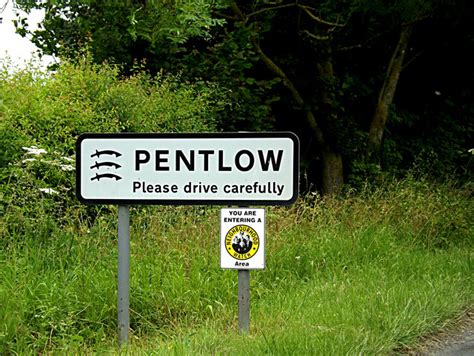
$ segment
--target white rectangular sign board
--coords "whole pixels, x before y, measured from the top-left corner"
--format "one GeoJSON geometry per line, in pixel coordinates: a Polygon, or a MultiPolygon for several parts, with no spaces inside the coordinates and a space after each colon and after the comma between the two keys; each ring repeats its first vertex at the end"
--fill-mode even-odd
{"type": "Polygon", "coordinates": [[[82,202],[92,204],[172,204],[273,205],[291,204],[296,200],[298,191],[299,155],[299,142],[297,136],[290,132],[267,132],[262,133],[156,134],[85,134],[80,136],[76,144],[77,166],[76,172],[77,195],[82,202]]]}
{"type": "Polygon", "coordinates": [[[228,209],[221,209],[221,229],[220,260],[221,268],[228,269],[265,269],[265,209],[238,208],[234,209],[230,208],[228,209]]]}

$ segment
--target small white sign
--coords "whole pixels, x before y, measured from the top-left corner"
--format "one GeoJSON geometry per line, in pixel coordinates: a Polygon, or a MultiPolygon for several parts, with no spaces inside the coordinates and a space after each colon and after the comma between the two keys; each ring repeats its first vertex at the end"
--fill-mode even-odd
{"type": "Polygon", "coordinates": [[[221,256],[220,260],[221,268],[228,269],[265,269],[265,241],[264,237],[265,231],[265,209],[238,208],[221,209],[221,256]]]}

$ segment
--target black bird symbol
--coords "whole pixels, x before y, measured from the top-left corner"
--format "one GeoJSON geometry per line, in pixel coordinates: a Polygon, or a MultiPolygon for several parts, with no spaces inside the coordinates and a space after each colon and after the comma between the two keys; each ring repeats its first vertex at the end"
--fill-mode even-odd
{"type": "Polygon", "coordinates": [[[107,173],[101,174],[96,173],[95,177],[93,177],[92,176],[91,181],[96,180],[100,181],[100,179],[104,178],[108,178],[113,179],[113,178],[117,181],[121,179],[123,179],[119,176],[111,173],[107,173]]]}
{"type": "Polygon", "coordinates": [[[111,150],[105,150],[99,151],[97,149],[95,153],[90,156],[92,157],[96,157],[100,158],[101,155],[114,155],[116,157],[120,157],[122,154],[118,152],[111,150]]]}
{"type": "Polygon", "coordinates": [[[113,162],[103,162],[97,163],[99,162],[95,161],[95,165],[94,165],[89,168],[94,169],[98,169],[101,167],[112,167],[116,169],[121,168],[121,165],[118,164],[113,162]]]}

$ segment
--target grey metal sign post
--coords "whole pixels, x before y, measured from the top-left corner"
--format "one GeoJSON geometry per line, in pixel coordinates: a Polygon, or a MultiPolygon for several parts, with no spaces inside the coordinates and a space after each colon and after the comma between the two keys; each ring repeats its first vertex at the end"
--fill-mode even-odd
{"type": "Polygon", "coordinates": [[[250,326],[250,270],[238,270],[238,317],[239,331],[242,333],[248,333],[250,326]]]}
{"type": "Polygon", "coordinates": [[[129,276],[130,254],[130,232],[129,206],[123,205],[119,205],[118,210],[118,296],[117,300],[118,318],[118,340],[120,345],[128,342],[129,322],[129,276]]]}

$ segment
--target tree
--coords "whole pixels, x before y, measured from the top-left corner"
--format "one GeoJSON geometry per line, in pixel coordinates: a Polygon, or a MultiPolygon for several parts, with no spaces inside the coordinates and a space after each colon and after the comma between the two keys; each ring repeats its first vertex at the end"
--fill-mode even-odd
{"type": "Polygon", "coordinates": [[[380,165],[382,149],[382,141],[389,114],[389,109],[392,104],[397,86],[404,64],[407,51],[413,28],[417,22],[424,20],[434,11],[431,2],[422,1],[401,1],[394,7],[394,12],[400,20],[410,21],[398,25],[400,34],[398,41],[394,49],[387,67],[387,71],[381,88],[379,92],[378,98],[368,133],[367,148],[367,161],[380,165]]]}
{"type": "MultiPolygon", "coordinates": [[[[434,20],[443,11],[442,1],[402,0],[388,3],[383,0],[324,0],[315,4],[309,0],[281,1],[258,0],[251,3],[240,1],[183,1],[153,2],[133,1],[111,7],[104,2],[25,2],[24,8],[43,7],[48,11],[42,28],[32,36],[45,53],[53,53],[73,58],[87,49],[97,62],[107,61],[122,64],[126,75],[134,70],[135,63],[140,62],[153,74],[163,70],[180,73],[182,79],[204,86],[211,85],[219,87],[224,109],[220,114],[219,128],[225,130],[291,129],[302,137],[305,169],[310,172],[316,167],[318,185],[324,193],[338,192],[349,173],[357,173],[354,163],[362,160],[370,163],[392,165],[402,164],[403,157],[396,163],[386,159],[388,150],[383,151],[384,141],[393,142],[397,133],[392,132],[387,137],[387,129],[398,124],[394,119],[408,123],[414,117],[421,121],[421,115],[412,115],[409,108],[415,101],[400,106],[395,95],[403,70],[418,57],[416,53],[426,45],[429,35],[418,30],[427,19],[439,27],[446,21],[434,20]],[[393,118],[395,112],[404,112],[404,105],[408,108],[407,113],[393,118]]],[[[424,64],[431,59],[421,56],[424,64]]],[[[461,4],[458,9],[463,10],[467,5],[461,4]]],[[[455,18],[454,11],[447,20],[455,18]]],[[[400,144],[394,150],[402,151],[400,144]]],[[[399,139],[410,136],[405,133],[399,139]]]]}
{"type": "Polygon", "coordinates": [[[216,1],[200,0],[144,1],[111,2],[94,0],[81,2],[72,0],[53,1],[17,0],[17,6],[28,12],[33,9],[45,9],[45,17],[39,29],[30,32],[24,19],[19,19],[16,23],[19,33],[25,35],[31,33],[33,42],[46,54],[55,55],[59,57],[73,57],[87,49],[96,62],[110,61],[131,67],[137,62],[165,54],[174,54],[180,52],[180,46],[192,37],[209,38],[213,28],[222,24],[223,20],[211,17],[211,9],[219,6],[216,1]]]}

